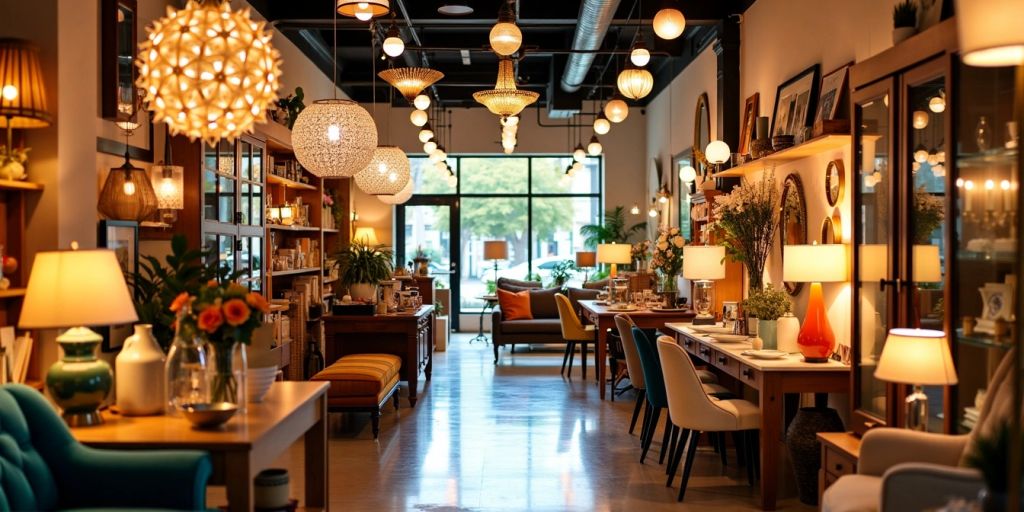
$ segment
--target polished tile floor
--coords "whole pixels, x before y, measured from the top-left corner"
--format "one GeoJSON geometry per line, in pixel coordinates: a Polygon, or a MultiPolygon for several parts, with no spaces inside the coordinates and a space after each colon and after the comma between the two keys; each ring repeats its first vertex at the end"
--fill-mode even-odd
{"type": "MultiPolygon", "coordinates": [[[[630,391],[614,402],[600,401],[591,371],[585,384],[580,378],[578,357],[571,381],[560,377],[561,351],[529,351],[521,346],[513,356],[504,348],[499,366],[493,366],[491,346],[467,343],[471,335],[454,335],[448,351],[435,353],[433,376],[414,410],[404,398],[397,416],[392,408],[382,416],[380,440],[374,443],[366,415],[333,415],[330,443],[330,506],[335,511],[486,511],[491,510],[540,511],[642,511],[756,510],[756,490],[747,486],[745,476],[732,464],[723,470],[716,453],[701,447],[684,504],[675,502],[679,478],[672,489],[665,487],[664,467],[655,458],[639,465],[639,436],[626,434],[634,398],[630,391]]],[[[291,469],[294,495],[302,496],[301,446],[295,446],[279,463],[291,469]]],[[[791,499],[780,502],[781,510],[814,510],[791,499]]],[[[218,493],[211,493],[210,504],[218,503],[218,493]]]]}

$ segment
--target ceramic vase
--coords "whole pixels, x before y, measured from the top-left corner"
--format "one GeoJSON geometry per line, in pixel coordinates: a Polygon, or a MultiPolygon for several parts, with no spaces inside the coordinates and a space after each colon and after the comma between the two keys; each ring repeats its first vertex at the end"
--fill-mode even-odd
{"type": "Polygon", "coordinates": [[[62,417],[71,427],[96,425],[103,422],[98,410],[109,394],[113,383],[113,374],[108,363],[96,357],[96,350],[102,341],[101,337],[85,327],[71,328],[56,340],[62,350],[62,357],[50,367],[46,375],[46,387],[49,394],[63,412],[62,417]]]}
{"type": "Polygon", "coordinates": [[[820,432],[839,432],[844,430],[843,423],[835,409],[824,407],[809,407],[800,409],[788,428],[786,436],[786,444],[793,466],[796,479],[799,498],[802,503],[816,505],[818,501],[818,475],[821,463],[820,446],[816,436],[820,432]]]}
{"type": "Polygon", "coordinates": [[[165,378],[164,371],[165,357],[163,352],[152,333],[152,324],[136,324],[134,328],[134,334],[126,339],[122,348],[115,361],[115,380],[117,404],[121,414],[132,416],[163,414],[165,394],[164,390],[165,378]]]}
{"type": "Polygon", "coordinates": [[[260,472],[254,479],[253,498],[254,506],[258,509],[276,510],[285,509],[289,506],[289,475],[287,469],[271,468],[260,472]]]}
{"type": "Polygon", "coordinates": [[[377,294],[377,285],[369,283],[355,283],[349,286],[349,294],[353,300],[360,300],[368,302],[372,302],[376,300],[377,294]]]}
{"type": "Polygon", "coordinates": [[[777,349],[789,353],[796,353],[800,351],[797,340],[800,328],[800,321],[791,313],[787,313],[781,317],[777,321],[776,329],[777,349]]]}
{"type": "Polygon", "coordinates": [[[777,320],[766,320],[758,319],[757,336],[763,340],[763,349],[768,350],[774,350],[778,348],[777,335],[777,320]]]}

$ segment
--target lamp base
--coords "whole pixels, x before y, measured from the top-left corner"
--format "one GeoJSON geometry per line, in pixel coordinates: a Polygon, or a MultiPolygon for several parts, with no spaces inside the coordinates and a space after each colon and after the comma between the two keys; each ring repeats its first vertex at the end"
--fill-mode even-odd
{"type": "Polygon", "coordinates": [[[805,356],[804,358],[804,362],[811,363],[827,363],[831,360],[829,358],[809,357],[805,356]]]}
{"type": "Polygon", "coordinates": [[[86,327],[76,327],[67,330],[55,339],[62,350],[62,358],[51,366],[46,376],[46,387],[50,395],[63,412],[63,418],[69,426],[87,426],[100,424],[99,409],[109,394],[113,384],[113,374],[109,364],[96,358],[96,349],[102,341],[102,337],[86,327]]]}
{"type": "Polygon", "coordinates": [[[925,395],[921,386],[915,385],[912,393],[907,396],[905,400],[905,427],[910,430],[927,432],[928,422],[928,397],[925,395]]]}
{"type": "Polygon", "coordinates": [[[86,427],[99,425],[103,423],[102,415],[97,411],[92,411],[88,412],[80,412],[76,413],[66,412],[62,414],[62,418],[69,427],[86,427]]]}

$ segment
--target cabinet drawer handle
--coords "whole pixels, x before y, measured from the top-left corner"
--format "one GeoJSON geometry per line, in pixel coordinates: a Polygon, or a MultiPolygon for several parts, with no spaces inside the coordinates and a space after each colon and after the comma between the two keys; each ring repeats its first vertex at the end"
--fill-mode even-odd
{"type": "Polygon", "coordinates": [[[688,339],[686,339],[683,344],[684,344],[685,347],[689,347],[692,345],[692,341],[688,339]]]}
{"type": "Polygon", "coordinates": [[[726,364],[728,360],[727,358],[723,356],[719,356],[718,361],[718,362],[720,365],[724,365],[726,364]]]}
{"type": "Polygon", "coordinates": [[[741,375],[744,377],[749,379],[752,378],[752,370],[748,368],[746,368],[741,371],[741,375]]]}
{"type": "Polygon", "coordinates": [[[838,471],[842,471],[843,469],[843,464],[839,463],[836,463],[835,466],[835,470],[838,471]]]}

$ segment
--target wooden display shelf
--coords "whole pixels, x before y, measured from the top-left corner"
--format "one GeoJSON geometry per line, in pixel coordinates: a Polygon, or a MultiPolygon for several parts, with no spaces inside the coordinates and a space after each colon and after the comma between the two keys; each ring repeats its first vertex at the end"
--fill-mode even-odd
{"type": "Polygon", "coordinates": [[[287,270],[278,271],[274,271],[270,272],[270,277],[275,277],[293,275],[316,272],[321,272],[321,267],[307,267],[307,268],[287,270]]]}
{"type": "Polygon", "coordinates": [[[267,147],[272,151],[279,151],[292,152],[292,136],[291,131],[285,126],[275,122],[268,120],[268,122],[256,125],[257,136],[261,136],[266,139],[267,147]]]}
{"type": "Polygon", "coordinates": [[[323,284],[329,284],[337,281],[340,279],[337,277],[325,277],[323,280],[323,284]]]}
{"type": "Polygon", "coordinates": [[[284,231],[303,232],[318,232],[322,230],[319,227],[303,226],[294,226],[296,225],[289,226],[277,224],[267,224],[266,227],[270,230],[284,231]]]}
{"type": "Polygon", "coordinates": [[[0,189],[7,190],[37,191],[41,191],[45,188],[43,184],[24,181],[20,181],[4,179],[0,179],[0,189]]]}
{"type": "Polygon", "coordinates": [[[12,298],[23,297],[26,292],[26,288],[10,288],[5,290],[0,290],[0,299],[12,298]]]}
{"type": "Polygon", "coordinates": [[[340,233],[340,229],[330,228],[323,228],[322,231],[326,234],[335,234],[340,233]]]}
{"type": "Polygon", "coordinates": [[[267,184],[273,184],[282,185],[286,187],[299,190],[319,190],[316,186],[296,181],[280,176],[268,172],[266,175],[267,184]]]}
{"type": "Polygon", "coordinates": [[[279,312],[288,311],[289,307],[288,305],[282,304],[277,304],[274,303],[270,304],[269,309],[272,312],[279,312]]]}
{"type": "Polygon", "coordinates": [[[753,172],[762,170],[773,165],[778,165],[813,156],[828,151],[852,147],[852,136],[843,134],[829,134],[810,139],[802,143],[723,171],[713,174],[712,178],[741,177],[753,172]]]}

